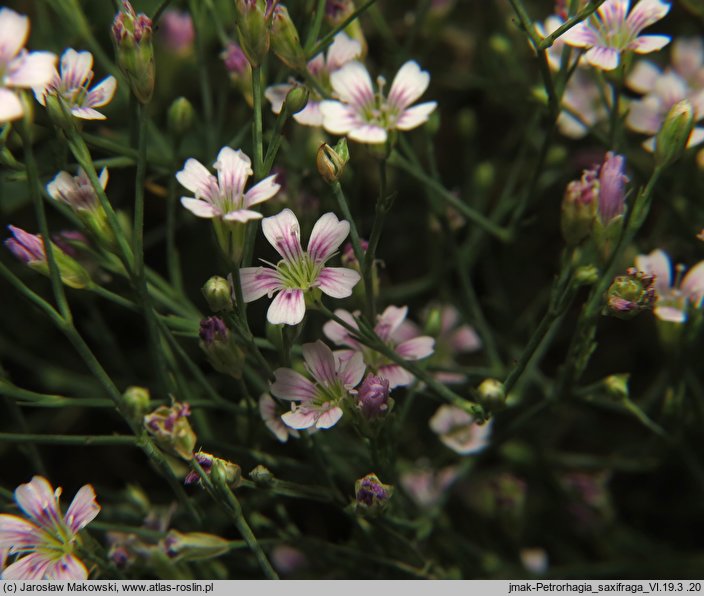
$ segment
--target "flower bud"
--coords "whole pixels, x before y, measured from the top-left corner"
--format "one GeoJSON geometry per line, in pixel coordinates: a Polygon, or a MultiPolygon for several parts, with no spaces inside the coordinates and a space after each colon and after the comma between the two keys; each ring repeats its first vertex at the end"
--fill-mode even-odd
{"type": "Polygon", "coordinates": [[[607,291],[605,314],[628,320],[643,311],[652,310],[656,301],[655,278],[632,267],[627,270],[626,275],[616,276],[607,291]]]}
{"type": "Polygon", "coordinates": [[[164,549],[168,557],[179,562],[202,560],[219,556],[229,551],[229,545],[228,541],[218,536],[206,533],[196,532],[182,533],[175,530],[170,530],[163,544],[164,549]]]}
{"type": "Polygon", "coordinates": [[[122,0],[122,8],[113,21],[112,32],[113,41],[115,48],[117,64],[128,80],[132,92],[141,104],[147,104],[153,95],[155,75],[154,57],[152,41],[152,24],[151,19],[141,12],[138,16],[128,0],[122,0]]]}
{"type": "Polygon", "coordinates": [[[592,265],[585,265],[578,267],[575,271],[575,281],[580,285],[592,285],[598,281],[599,277],[599,271],[596,266],[592,265]]]}
{"type": "Polygon", "coordinates": [[[442,306],[434,305],[429,310],[425,318],[424,333],[433,337],[437,337],[441,335],[443,329],[442,310],[442,306]]]}
{"type": "Polygon", "coordinates": [[[493,411],[501,408],[505,405],[506,397],[504,386],[501,382],[496,379],[490,378],[486,378],[479,386],[477,390],[479,399],[479,402],[489,410],[493,411]]]}
{"type": "Polygon", "coordinates": [[[273,473],[269,469],[262,465],[257,465],[249,474],[251,480],[258,484],[264,485],[268,485],[272,484],[275,479],[273,473]]]}
{"type": "Polygon", "coordinates": [[[286,111],[287,116],[291,116],[299,112],[305,108],[308,102],[309,96],[308,88],[296,85],[287,94],[281,111],[286,111]]]}
{"type": "MultiPolygon", "coordinates": [[[[239,485],[241,478],[241,470],[238,465],[226,460],[216,457],[209,453],[199,451],[194,454],[194,458],[206,475],[210,476],[214,466],[217,466],[217,470],[218,475],[226,484],[234,486],[239,485]]],[[[193,470],[188,473],[184,479],[184,484],[189,485],[197,483],[202,485],[201,479],[197,471],[193,470]]]]}
{"type": "Polygon", "coordinates": [[[212,481],[215,485],[223,487],[226,486],[233,489],[240,485],[241,481],[241,469],[237,464],[218,458],[213,458],[212,468],[210,473],[212,481]]]}
{"type": "Polygon", "coordinates": [[[342,175],[346,165],[349,160],[349,152],[346,139],[342,138],[333,149],[328,144],[324,143],[319,147],[316,157],[316,165],[319,173],[326,182],[331,183],[338,181],[342,175]]]}
{"type": "Polygon", "coordinates": [[[167,117],[167,124],[169,132],[176,137],[179,138],[189,131],[192,126],[194,118],[194,110],[192,104],[184,97],[180,97],[173,101],[168,110],[167,117]]]}
{"type": "Polygon", "coordinates": [[[273,11],[273,17],[271,25],[271,48],[274,53],[285,65],[294,70],[301,71],[307,68],[307,64],[306,55],[301,45],[299,35],[286,7],[282,5],[277,5],[273,11]]]}
{"type": "Polygon", "coordinates": [[[241,378],[245,359],[244,354],[235,341],[234,337],[221,318],[217,317],[209,317],[201,321],[199,335],[201,348],[206,354],[210,363],[217,371],[228,374],[237,379],[241,378]]]}
{"type": "Polygon", "coordinates": [[[150,408],[150,393],[147,388],[136,386],[130,386],[123,394],[123,401],[131,419],[135,421],[141,421],[150,408]]]}
{"type": "Polygon", "coordinates": [[[156,442],[161,448],[186,460],[191,460],[193,456],[193,451],[196,441],[196,436],[190,425],[187,418],[190,414],[190,409],[187,403],[174,402],[172,406],[161,406],[151,413],[144,416],[144,425],[146,429],[154,438],[156,442]]]}
{"type": "Polygon", "coordinates": [[[570,182],[567,187],[562,201],[561,218],[561,229],[564,240],[568,245],[575,246],[591,235],[593,223],[597,215],[599,186],[596,169],[584,171],[580,180],[570,182]]]}
{"type": "Polygon", "coordinates": [[[274,8],[277,3],[270,0],[235,0],[235,8],[237,15],[237,26],[240,44],[243,51],[252,67],[260,66],[269,50],[270,44],[270,32],[274,8]]]}
{"type": "Polygon", "coordinates": [[[355,482],[355,510],[360,514],[374,516],[383,512],[386,508],[394,490],[392,486],[383,484],[373,472],[355,482]]]}
{"type": "Polygon", "coordinates": [[[624,374],[617,374],[611,375],[603,379],[602,383],[608,395],[616,400],[620,401],[629,397],[629,391],[628,384],[630,375],[626,373],[624,374]]]}
{"type": "MultiPolygon", "coordinates": [[[[14,256],[32,269],[49,278],[50,274],[43,238],[39,235],[34,235],[14,226],[7,226],[14,237],[5,240],[5,246],[12,252],[14,256]]],[[[93,285],[90,275],[78,262],[51,242],[53,256],[63,284],[76,289],[85,289],[93,285]]]]}
{"type": "Polygon", "coordinates": [[[670,109],[656,137],[655,156],[656,164],[662,167],[672,164],[679,159],[686,148],[694,126],[694,112],[691,103],[687,100],[682,100],[670,109]]]}
{"type": "Polygon", "coordinates": [[[218,313],[221,312],[230,312],[233,308],[233,304],[231,296],[232,289],[227,279],[219,276],[211,276],[201,290],[206,300],[211,311],[218,313]]]}
{"type": "Polygon", "coordinates": [[[377,419],[386,415],[389,411],[389,380],[382,377],[369,374],[360,385],[357,396],[357,405],[363,417],[368,420],[377,419]]]}

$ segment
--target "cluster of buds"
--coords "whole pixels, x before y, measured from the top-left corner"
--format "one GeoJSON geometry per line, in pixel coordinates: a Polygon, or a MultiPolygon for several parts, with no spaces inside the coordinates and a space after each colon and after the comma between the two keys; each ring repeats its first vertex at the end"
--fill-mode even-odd
{"type": "Polygon", "coordinates": [[[175,402],[170,406],[161,406],[149,414],[145,415],[143,420],[145,428],[161,448],[188,461],[193,458],[193,451],[196,441],[196,436],[188,420],[190,413],[190,406],[186,403],[175,402]]]}
{"type": "Polygon", "coordinates": [[[620,318],[626,319],[631,318],[643,311],[652,310],[656,300],[655,276],[650,274],[639,271],[633,267],[627,269],[626,274],[615,277],[607,292],[605,313],[620,318]]]}
{"type": "Polygon", "coordinates": [[[355,482],[355,510],[363,515],[374,516],[381,514],[387,507],[394,490],[392,486],[383,484],[375,474],[371,473],[360,479],[355,482]]]}
{"type": "Polygon", "coordinates": [[[113,21],[112,34],[118,66],[128,80],[132,92],[141,104],[147,104],[151,99],[154,89],[155,77],[154,54],[152,40],[152,20],[143,13],[137,14],[128,0],[122,0],[122,8],[113,21]]]}
{"type": "Polygon", "coordinates": [[[207,356],[209,361],[215,370],[232,376],[237,379],[241,378],[245,359],[244,354],[236,342],[234,336],[220,317],[212,316],[201,321],[199,334],[200,340],[200,346],[207,356]]]}
{"type": "MultiPolygon", "coordinates": [[[[214,470],[216,471],[216,476],[223,479],[226,484],[234,488],[239,485],[241,478],[241,470],[238,465],[226,460],[216,457],[211,454],[202,451],[198,451],[194,455],[195,460],[206,475],[211,476],[214,470]]],[[[197,471],[191,470],[184,479],[184,485],[198,484],[202,485],[202,481],[197,471]]]]}

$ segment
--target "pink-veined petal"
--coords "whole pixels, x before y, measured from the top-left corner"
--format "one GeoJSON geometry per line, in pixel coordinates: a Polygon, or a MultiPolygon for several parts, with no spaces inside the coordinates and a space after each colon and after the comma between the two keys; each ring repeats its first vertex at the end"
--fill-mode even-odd
{"type": "Polygon", "coordinates": [[[276,181],[277,175],[275,174],[262,180],[247,191],[244,196],[244,204],[247,208],[265,201],[273,197],[282,187],[276,181]]]}
{"type": "Polygon", "coordinates": [[[330,428],[336,424],[341,418],[343,414],[342,408],[337,407],[333,407],[324,411],[317,419],[315,424],[316,428],[322,429],[326,429],[330,428]]]}
{"type": "Polygon", "coordinates": [[[395,349],[396,353],[407,360],[416,360],[424,358],[431,355],[434,351],[435,341],[432,337],[426,336],[421,336],[403,342],[397,345],[395,349]]]}
{"type": "Polygon", "coordinates": [[[704,297],[704,261],[700,261],[686,273],[681,285],[681,289],[690,300],[695,307],[699,307],[703,297],[704,297]]]}
{"type": "Polygon", "coordinates": [[[310,401],[315,397],[316,391],[315,385],[308,379],[299,373],[289,368],[279,368],[274,371],[275,380],[271,385],[270,389],[272,394],[281,399],[289,401],[310,401]]]}
{"type": "Polygon", "coordinates": [[[666,35],[643,35],[640,36],[629,44],[628,48],[639,54],[644,54],[654,52],[659,50],[666,46],[672,39],[666,35]]]}
{"type": "Polygon", "coordinates": [[[205,218],[210,218],[217,217],[221,215],[211,204],[203,200],[189,197],[181,197],[181,205],[198,217],[205,218]]]}
{"type": "Polygon", "coordinates": [[[43,477],[39,476],[34,476],[29,483],[22,484],[17,487],[15,491],[15,499],[20,508],[34,521],[39,525],[44,527],[48,526],[52,526],[60,519],[57,507],[57,497],[53,488],[49,482],[43,477]]]}
{"type": "Polygon", "coordinates": [[[277,291],[283,288],[282,280],[277,270],[266,267],[247,267],[240,269],[240,278],[241,282],[243,299],[245,304],[254,301],[266,295],[270,297],[277,291]]]}
{"type": "MultiPolygon", "coordinates": [[[[337,345],[341,345],[356,346],[357,344],[350,336],[347,329],[335,321],[332,320],[325,323],[323,327],[323,332],[327,338],[337,345]]],[[[352,314],[343,309],[337,309],[333,312],[337,317],[356,329],[357,329],[357,325],[352,314]]]]}
{"type": "Polygon", "coordinates": [[[613,70],[619,65],[619,52],[612,48],[597,46],[588,50],[585,55],[587,62],[593,66],[602,70],[613,70]]]}
{"type": "Polygon", "coordinates": [[[10,565],[2,572],[2,580],[39,580],[44,579],[47,567],[51,564],[51,560],[44,554],[33,552],[21,558],[10,565]]]}
{"type": "Polygon", "coordinates": [[[658,79],[662,74],[661,70],[653,63],[645,60],[639,60],[635,65],[629,74],[626,80],[627,86],[634,91],[643,94],[650,92],[654,87],[658,79]]]}
{"type": "Polygon", "coordinates": [[[327,386],[332,385],[337,379],[335,358],[331,349],[324,343],[320,339],[313,343],[307,343],[302,346],[303,357],[308,371],[319,384],[327,386]]]}
{"type": "Polygon", "coordinates": [[[252,210],[244,209],[239,209],[228,213],[223,216],[223,220],[244,223],[251,220],[260,219],[264,216],[260,213],[252,210]]]}
{"type": "Polygon", "coordinates": [[[288,93],[294,86],[290,84],[278,84],[267,87],[264,93],[265,98],[270,102],[272,108],[272,112],[278,115],[281,111],[284,102],[288,93]]]}
{"type": "Polygon", "coordinates": [[[96,500],[96,495],[92,485],[84,485],[76,494],[65,515],[65,523],[70,527],[73,532],[77,532],[83,528],[97,516],[101,509],[96,500]]]}
{"type": "Polygon", "coordinates": [[[185,163],[183,169],[176,173],[176,177],[179,183],[187,189],[194,193],[196,197],[210,198],[218,195],[217,181],[214,176],[209,172],[207,168],[194,158],[189,158],[185,163]]]}
{"type": "Polygon", "coordinates": [[[339,220],[334,213],[329,212],[322,215],[317,221],[312,230],[308,244],[307,251],[309,256],[317,263],[321,263],[326,261],[336,252],[340,245],[349,234],[350,224],[345,220],[339,220]]]}
{"type": "Polygon", "coordinates": [[[81,87],[92,75],[93,57],[91,53],[86,51],[79,52],[70,48],[65,51],[61,57],[60,65],[61,71],[61,80],[65,87],[71,89],[81,87]]]}
{"type": "Polygon", "coordinates": [[[105,120],[107,116],[90,107],[75,106],[71,108],[71,112],[75,117],[80,118],[86,120],[105,120]]]}
{"type": "Polygon", "coordinates": [[[287,426],[293,429],[302,430],[309,428],[315,425],[318,415],[316,410],[299,407],[294,410],[284,413],[281,418],[287,426]]]}
{"type": "Polygon", "coordinates": [[[370,76],[365,66],[361,63],[357,61],[346,63],[342,68],[330,74],[330,83],[337,97],[344,102],[359,108],[365,107],[374,101],[374,93],[370,76]]]}
{"type": "Polygon", "coordinates": [[[655,288],[658,293],[662,294],[669,290],[672,284],[671,277],[672,266],[669,258],[664,251],[658,249],[653,251],[648,255],[638,255],[635,260],[636,268],[640,271],[655,276],[655,288]]]}
{"type": "Polygon", "coordinates": [[[321,271],[317,279],[317,286],[322,292],[331,297],[339,299],[345,298],[350,296],[354,287],[361,278],[360,274],[355,270],[341,267],[324,267],[321,271]]]}
{"type": "Polygon", "coordinates": [[[20,552],[27,547],[33,547],[41,542],[43,533],[41,529],[32,522],[14,515],[4,514],[0,514],[0,549],[9,549],[11,553],[20,552]]]}
{"type": "Polygon", "coordinates": [[[0,9],[0,64],[7,64],[24,47],[29,31],[29,18],[5,7],[0,8],[0,9]]]}
{"type": "Polygon", "coordinates": [[[352,61],[360,57],[362,52],[361,44],[358,41],[351,38],[343,32],[336,35],[327,52],[326,65],[329,73],[337,70],[347,63],[352,61]]]}
{"type": "Polygon", "coordinates": [[[380,144],[386,142],[387,136],[387,131],[383,128],[377,125],[368,124],[364,124],[351,130],[347,135],[349,139],[362,143],[371,144],[380,144]]]}
{"type": "Polygon", "coordinates": [[[296,325],[303,320],[305,313],[305,302],[303,290],[297,289],[283,289],[276,295],[267,312],[267,320],[272,324],[279,324],[296,325]]]}
{"type": "Polygon", "coordinates": [[[22,117],[23,113],[23,108],[19,99],[16,94],[8,89],[0,88],[0,123],[12,121],[22,117]]]}
{"type": "Polygon", "coordinates": [[[608,31],[609,30],[613,30],[622,25],[626,18],[631,0],[607,0],[598,8],[598,14],[608,31]]]}
{"type": "Polygon", "coordinates": [[[405,369],[398,365],[394,364],[380,366],[377,372],[379,376],[383,377],[389,381],[389,388],[392,389],[397,387],[410,385],[416,379],[413,375],[405,369]]]}
{"type": "Polygon", "coordinates": [[[352,352],[351,356],[346,353],[347,351],[341,350],[334,353],[339,372],[338,375],[346,389],[352,389],[357,386],[361,382],[365,372],[366,367],[363,356],[361,352],[352,352]]]}
{"type": "Polygon", "coordinates": [[[415,102],[427,89],[430,80],[430,76],[428,72],[421,69],[417,62],[413,61],[408,61],[400,68],[393,81],[387,98],[388,104],[402,111],[415,102]]]}
{"type": "Polygon", "coordinates": [[[229,197],[236,198],[243,195],[245,185],[248,179],[253,173],[250,158],[240,150],[235,151],[229,147],[223,147],[220,151],[214,166],[218,173],[218,181],[221,192],[226,193],[229,197]]]}
{"type": "Polygon", "coordinates": [[[290,209],[286,208],[276,215],[271,217],[264,218],[262,222],[262,231],[269,242],[286,261],[294,261],[302,256],[302,250],[300,242],[300,228],[299,223],[294,213],[290,209]]]}
{"type": "Polygon", "coordinates": [[[404,131],[413,129],[427,121],[430,114],[434,111],[437,106],[437,102],[426,102],[406,109],[401,113],[396,123],[395,127],[400,130],[404,130],[404,131]]]}
{"type": "Polygon", "coordinates": [[[310,99],[309,100],[305,107],[300,111],[294,114],[293,118],[301,125],[313,127],[319,127],[323,126],[323,116],[320,107],[320,102],[310,99]]]}
{"type": "Polygon", "coordinates": [[[51,82],[55,75],[56,69],[57,56],[49,52],[33,52],[22,54],[11,62],[5,77],[5,85],[12,87],[18,87],[29,88],[40,87],[51,82]]]}
{"type": "Polygon", "coordinates": [[[665,17],[671,8],[671,4],[662,0],[640,0],[632,9],[626,20],[627,25],[632,33],[636,35],[641,31],[646,28],[665,17]]]}
{"type": "Polygon", "coordinates": [[[112,100],[116,90],[117,84],[115,77],[109,76],[89,91],[86,97],[85,104],[90,107],[100,107],[106,105],[112,100]]]}
{"type": "Polygon", "coordinates": [[[407,316],[408,309],[406,306],[398,307],[391,305],[384,310],[382,314],[378,316],[378,319],[374,329],[377,334],[382,340],[386,341],[390,339],[398,328],[403,323],[407,316]]]}
{"type": "Polygon", "coordinates": [[[340,102],[329,100],[325,100],[319,103],[319,108],[322,116],[323,126],[329,133],[339,135],[344,135],[356,128],[363,125],[363,123],[355,109],[340,102]]]}
{"type": "Polygon", "coordinates": [[[267,427],[280,443],[284,443],[288,441],[289,436],[299,437],[298,431],[288,428],[283,422],[278,412],[276,403],[269,394],[263,393],[259,399],[259,408],[262,419],[267,427]]]}
{"type": "Polygon", "coordinates": [[[580,48],[591,47],[598,43],[598,37],[595,31],[585,23],[583,22],[576,25],[561,35],[559,39],[565,43],[571,46],[580,48]]]}
{"type": "Polygon", "coordinates": [[[88,572],[84,564],[76,557],[71,554],[66,554],[60,559],[51,563],[45,571],[44,576],[47,580],[86,580],[88,576],[88,572]]]}

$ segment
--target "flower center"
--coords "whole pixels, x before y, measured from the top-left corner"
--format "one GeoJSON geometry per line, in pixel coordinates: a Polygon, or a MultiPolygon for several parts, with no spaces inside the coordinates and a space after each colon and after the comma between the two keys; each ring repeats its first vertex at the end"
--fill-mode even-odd
{"type": "Polygon", "coordinates": [[[323,264],[316,264],[307,254],[303,254],[300,258],[292,261],[282,260],[275,266],[280,275],[285,287],[289,289],[297,289],[306,290],[315,286],[323,264]]]}

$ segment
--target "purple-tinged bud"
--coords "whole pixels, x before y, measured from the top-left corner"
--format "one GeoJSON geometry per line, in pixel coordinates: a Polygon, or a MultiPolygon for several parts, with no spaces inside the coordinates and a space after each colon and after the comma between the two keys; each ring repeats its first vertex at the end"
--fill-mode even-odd
{"type": "Polygon", "coordinates": [[[43,239],[38,235],[34,235],[9,224],[8,228],[15,238],[5,239],[5,245],[17,259],[28,265],[39,263],[46,263],[46,257],[43,239]]]}
{"type": "Polygon", "coordinates": [[[387,414],[389,410],[389,380],[381,377],[369,374],[364,380],[359,388],[357,398],[357,404],[363,417],[369,420],[377,419],[387,414]]]}
{"type": "Polygon", "coordinates": [[[244,354],[237,344],[233,335],[220,317],[212,316],[201,321],[199,334],[200,340],[200,346],[206,354],[209,361],[215,370],[232,376],[237,379],[241,378],[245,359],[244,354]]]}
{"type": "Polygon", "coordinates": [[[383,484],[376,475],[372,473],[360,479],[355,482],[355,510],[359,513],[373,516],[382,513],[387,507],[394,490],[392,486],[383,484]]]}
{"type": "Polygon", "coordinates": [[[581,179],[570,182],[567,187],[563,198],[561,214],[561,229],[563,237],[568,245],[577,245],[590,236],[598,207],[599,184],[598,177],[598,169],[584,170],[581,179]]]}
{"type": "Polygon", "coordinates": [[[273,17],[271,27],[271,48],[274,53],[285,65],[294,70],[299,71],[305,70],[307,67],[306,55],[301,45],[299,35],[295,26],[289,15],[287,8],[282,5],[278,5],[273,11],[273,17]]]}
{"type": "MultiPolygon", "coordinates": [[[[205,452],[199,451],[194,454],[194,458],[206,474],[209,474],[212,468],[214,456],[205,452]]],[[[200,477],[197,471],[191,469],[184,479],[184,485],[190,485],[201,482],[200,477]]]]}
{"type": "MultiPolygon", "coordinates": [[[[353,0],[327,0],[325,10],[326,19],[329,25],[333,28],[340,25],[355,12],[356,8],[353,0]]],[[[367,50],[367,43],[362,30],[359,19],[355,19],[345,27],[344,32],[350,37],[356,40],[360,43],[362,50],[359,60],[362,60],[366,54],[367,50]]]]}
{"type": "Polygon", "coordinates": [[[641,272],[632,267],[627,270],[625,275],[615,277],[607,292],[607,302],[604,314],[624,319],[629,319],[644,311],[653,309],[656,299],[655,276],[641,272]]]}
{"type": "Polygon", "coordinates": [[[625,207],[625,185],[629,178],[624,173],[624,157],[613,153],[614,152],[608,152],[601,167],[599,177],[599,214],[602,224],[607,225],[610,221],[623,214],[625,207]]]}
{"type": "Polygon", "coordinates": [[[162,16],[159,22],[159,32],[165,46],[169,49],[178,54],[184,55],[190,53],[195,37],[195,31],[192,18],[188,12],[175,10],[167,10],[162,16]]]}
{"type": "Polygon", "coordinates": [[[193,451],[196,441],[196,436],[187,419],[190,414],[190,409],[187,403],[174,402],[172,406],[161,406],[151,413],[144,416],[144,427],[154,438],[156,443],[163,449],[188,461],[193,458],[193,451]]]}
{"type": "Polygon", "coordinates": [[[206,533],[196,532],[182,533],[171,529],[162,544],[163,548],[168,557],[176,562],[183,562],[203,560],[213,558],[221,555],[225,553],[229,550],[229,542],[218,536],[206,533]]]}
{"type": "Polygon", "coordinates": [[[246,56],[241,47],[236,42],[228,42],[227,46],[220,56],[224,62],[226,68],[231,75],[241,76],[250,71],[250,65],[246,56]]]}
{"type": "Polygon", "coordinates": [[[115,48],[117,64],[128,80],[131,90],[140,103],[145,104],[149,102],[152,96],[154,88],[155,72],[152,39],[152,23],[150,18],[141,13],[137,15],[128,0],[123,0],[122,8],[113,21],[112,32],[113,41],[115,48]]]}
{"type": "Polygon", "coordinates": [[[269,0],[235,0],[235,8],[237,15],[237,27],[240,45],[250,64],[254,67],[260,66],[269,50],[270,44],[270,33],[274,9],[277,3],[269,0]]]}
{"type": "Polygon", "coordinates": [[[229,338],[229,331],[223,320],[219,317],[212,316],[202,320],[200,324],[199,337],[207,349],[217,342],[226,342],[229,338]]]}

